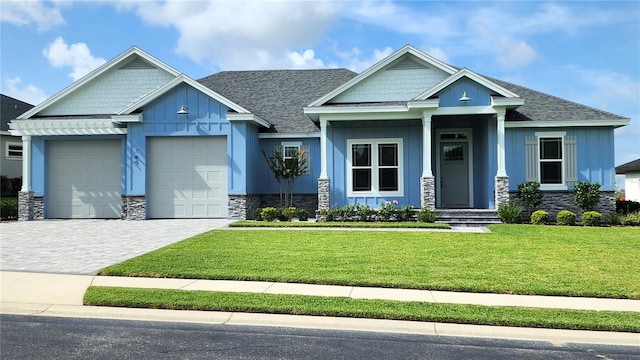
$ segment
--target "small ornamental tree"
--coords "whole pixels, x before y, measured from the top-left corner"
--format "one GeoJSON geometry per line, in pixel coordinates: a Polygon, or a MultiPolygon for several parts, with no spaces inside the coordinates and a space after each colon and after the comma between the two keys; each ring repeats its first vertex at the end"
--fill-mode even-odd
{"type": "Polygon", "coordinates": [[[540,183],[533,181],[519,184],[518,189],[517,196],[522,200],[526,207],[532,210],[541,204],[543,195],[540,189],[540,183]]]}
{"type": "Polygon", "coordinates": [[[575,193],[574,201],[575,205],[576,205],[585,212],[594,210],[595,205],[599,204],[600,198],[600,183],[578,182],[574,187],[574,195],[575,193]]]}
{"type": "Polygon", "coordinates": [[[305,174],[308,168],[308,161],[304,151],[296,150],[295,153],[289,154],[286,159],[280,148],[275,146],[270,157],[263,149],[262,153],[269,168],[273,173],[275,178],[279,185],[280,197],[280,206],[286,208],[293,207],[293,184],[301,175],[305,174]],[[284,193],[283,190],[283,182],[284,184],[284,193]]]}

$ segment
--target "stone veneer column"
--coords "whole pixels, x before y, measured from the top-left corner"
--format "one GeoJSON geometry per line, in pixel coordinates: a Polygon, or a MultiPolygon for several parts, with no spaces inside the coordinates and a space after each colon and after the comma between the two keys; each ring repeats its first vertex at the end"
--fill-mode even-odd
{"type": "Polygon", "coordinates": [[[32,191],[20,191],[18,195],[19,200],[18,211],[18,221],[29,221],[34,219],[34,196],[32,191]]]}
{"type": "Polygon", "coordinates": [[[424,177],[424,175],[421,179],[421,207],[426,208],[431,210],[435,210],[435,177],[431,176],[424,177]]]}
{"type": "Polygon", "coordinates": [[[252,218],[252,214],[254,210],[260,207],[260,196],[256,195],[228,195],[228,218],[235,220],[244,220],[252,218]]]}
{"type": "Polygon", "coordinates": [[[326,178],[319,178],[318,181],[318,209],[330,209],[330,179],[326,178]]]}
{"type": "Polygon", "coordinates": [[[495,176],[495,208],[497,209],[500,205],[509,201],[509,176],[495,176]]]}
{"type": "Polygon", "coordinates": [[[121,220],[146,220],[146,197],[143,195],[122,195],[122,207],[121,220]]]}

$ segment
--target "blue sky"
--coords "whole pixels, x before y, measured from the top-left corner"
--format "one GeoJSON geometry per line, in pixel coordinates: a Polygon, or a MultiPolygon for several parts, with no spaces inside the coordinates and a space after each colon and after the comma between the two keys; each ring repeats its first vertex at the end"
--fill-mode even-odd
{"type": "Polygon", "coordinates": [[[0,0],[1,34],[0,92],[35,105],[53,95],[93,69],[134,45],[189,76],[198,79],[221,70],[344,67],[360,72],[405,44],[410,44],[450,64],[631,118],[631,125],[616,130],[616,166],[640,157],[640,1],[575,1],[553,2],[534,1],[494,2],[472,1],[279,1],[70,1],[0,0]]]}

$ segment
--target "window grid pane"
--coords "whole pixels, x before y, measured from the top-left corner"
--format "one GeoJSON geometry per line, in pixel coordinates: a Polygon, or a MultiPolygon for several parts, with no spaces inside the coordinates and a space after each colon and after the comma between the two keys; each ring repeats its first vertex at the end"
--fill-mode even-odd
{"type": "Polygon", "coordinates": [[[379,191],[398,191],[398,168],[379,168],[379,191]]]}
{"type": "Polygon", "coordinates": [[[353,144],[352,147],[352,162],[353,166],[371,166],[371,144],[353,144]]]}
{"type": "Polygon", "coordinates": [[[379,166],[398,166],[398,144],[379,144],[378,146],[379,162],[379,166]]]}
{"type": "Polygon", "coordinates": [[[352,175],[353,177],[353,191],[371,191],[371,169],[353,169],[352,175]]]}

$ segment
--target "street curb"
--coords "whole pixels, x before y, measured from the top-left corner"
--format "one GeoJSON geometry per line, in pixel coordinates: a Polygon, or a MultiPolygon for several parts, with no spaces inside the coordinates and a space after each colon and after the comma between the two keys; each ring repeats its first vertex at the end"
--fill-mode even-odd
{"type": "Polygon", "coordinates": [[[36,316],[65,317],[105,319],[191,323],[237,326],[258,326],[350,331],[379,332],[437,336],[487,338],[527,341],[544,341],[559,346],[568,343],[581,343],[622,346],[640,346],[640,334],[636,333],[528,328],[425,322],[317,316],[203,311],[124,308],[68,305],[33,304],[2,302],[0,306],[0,314],[36,316]]]}

